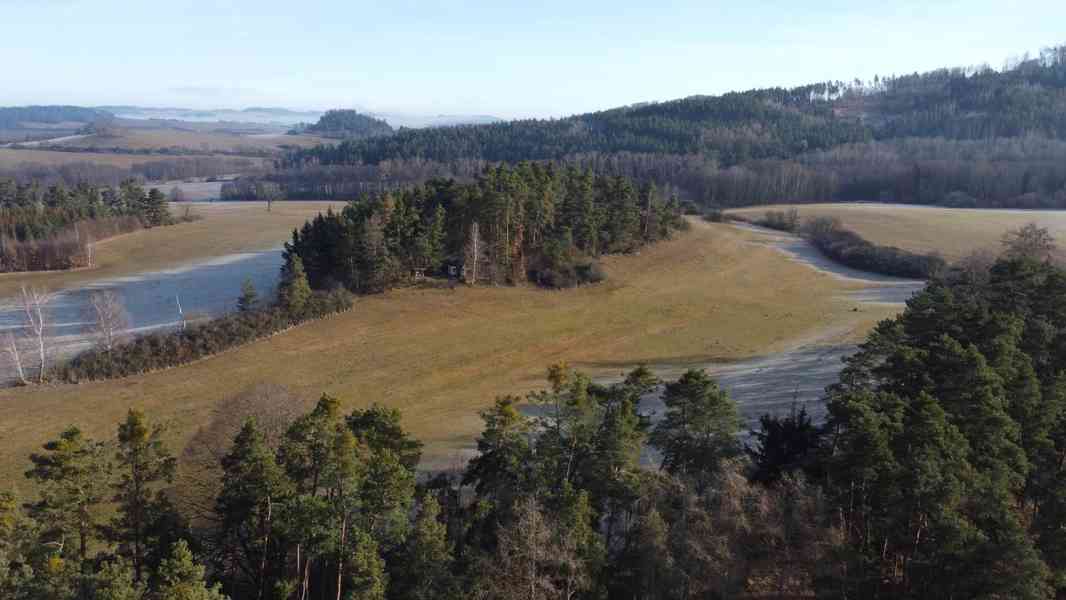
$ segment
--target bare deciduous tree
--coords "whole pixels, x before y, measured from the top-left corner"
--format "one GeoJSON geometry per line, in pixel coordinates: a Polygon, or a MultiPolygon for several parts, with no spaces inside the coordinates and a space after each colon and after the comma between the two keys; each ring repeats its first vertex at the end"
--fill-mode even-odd
{"type": "Polygon", "coordinates": [[[1005,250],[1005,255],[1009,258],[1029,258],[1046,261],[1050,261],[1056,250],[1056,244],[1054,239],[1047,228],[1040,227],[1035,223],[1030,223],[1019,229],[1008,231],[1001,240],[1005,250]]]}
{"type": "Polygon", "coordinates": [[[91,314],[94,324],[94,330],[100,346],[109,353],[124,339],[130,326],[129,318],[119,295],[112,290],[103,290],[91,294],[89,299],[91,314]]]}
{"type": "Polygon", "coordinates": [[[179,501],[192,514],[206,518],[212,514],[214,499],[218,491],[221,458],[229,451],[234,439],[247,419],[254,418],[267,446],[272,450],[277,450],[289,426],[312,405],[310,400],[299,396],[283,386],[263,383],[255,385],[234,396],[221,399],[211,410],[209,421],[194,434],[183,450],[179,501]]]}
{"type": "Polygon", "coordinates": [[[34,342],[39,360],[38,382],[43,383],[47,372],[47,358],[48,352],[46,336],[48,325],[46,310],[47,305],[56,297],[44,290],[34,287],[29,288],[22,286],[20,292],[19,302],[23,313],[24,327],[27,334],[34,342]]]}
{"type": "Polygon", "coordinates": [[[481,260],[481,256],[484,251],[478,224],[476,221],[471,224],[466,244],[464,265],[466,282],[470,284],[476,284],[478,280],[478,267],[481,260]]]}
{"type": "Polygon", "coordinates": [[[26,376],[21,357],[20,340],[14,333],[8,333],[5,342],[5,351],[13,365],[18,382],[22,385],[28,385],[29,382],[26,376]]]}

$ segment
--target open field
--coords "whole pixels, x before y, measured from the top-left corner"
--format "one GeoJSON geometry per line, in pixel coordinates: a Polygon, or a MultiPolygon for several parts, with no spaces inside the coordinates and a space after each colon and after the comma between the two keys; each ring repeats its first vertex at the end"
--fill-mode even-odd
{"type": "Polygon", "coordinates": [[[22,284],[34,285],[53,290],[68,288],[94,280],[118,277],[180,266],[190,263],[232,254],[277,248],[290,237],[292,229],[300,226],[308,219],[332,206],[339,208],[339,203],[315,202],[275,202],[271,212],[267,212],[264,203],[215,203],[171,205],[171,211],[176,216],[182,215],[186,207],[205,218],[193,222],[141,231],[104,241],[97,245],[97,268],[76,271],[37,273],[13,273],[0,275],[0,299],[13,295],[22,284]]]}
{"type": "Polygon", "coordinates": [[[838,217],[846,226],[872,242],[920,252],[938,252],[949,260],[955,260],[975,250],[986,249],[999,250],[1001,237],[1007,231],[1034,222],[1048,228],[1062,246],[1066,246],[1066,211],[997,210],[993,209],[958,209],[922,206],[867,203],[845,203],[839,204],[780,205],[731,210],[727,213],[755,217],[762,216],[767,210],[787,210],[796,207],[801,217],[822,216],[838,217]]]}
{"type": "MultiPolygon", "coordinates": [[[[36,164],[48,166],[56,166],[80,163],[92,163],[112,166],[127,169],[138,163],[146,163],[159,160],[178,161],[183,160],[200,159],[204,156],[165,154],[126,154],[102,152],[57,151],[29,149],[0,148],[0,168],[12,168],[24,164],[36,164]]],[[[264,160],[270,159],[247,158],[251,161],[264,160]]],[[[223,158],[235,158],[229,155],[222,155],[223,158]]]]}
{"type": "Polygon", "coordinates": [[[133,405],[172,423],[176,452],[220,401],[261,382],[281,384],[310,399],[323,392],[337,395],[348,408],[378,402],[403,409],[406,426],[427,444],[427,466],[450,465],[456,454],[469,446],[482,425],[476,411],[490,405],[496,395],[541,387],[546,365],[563,360],[599,375],[613,374],[639,362],[665,366],[735,360],[793,347],[803,340],[852,337],[895,309],[856,309],[856,302],[842,296],[857,285],[810,269],[770,247],[749,243],[757,235],[724,225],[695,224],[691,231],[634,255],[606,259],[607,283],[560,293],[530,288],[403,289],[358,300],[354,310],[185,367],[117,381],[0,391],[0,439],[4,440],[0,477],[15,477],[24,467],[26,453],[73,422],[95,436],[109,435],[127,408],[133,405]]]}
{"type": "Polygon", "coordinates": [[[238,153],[242,151],[263,152],[281,152],[283,146],[313,146],[321,142],[322,138],[310,135],[263,134],[244,135],[233,133],[202,131],[187,129],[161,128],[131,128],[115,130],[114,135],[93,135],[62,142],[58,145],[75,148],[120,148],[134,150],[147,150],[176,147],[201,152],[223,152],[238,153]]]}
{"type": "MultiPolygon", "coordinates": [[[[156,158],[150,155],[140,155],[105,153],[51,151],[45,150],[0,148],[0,167],[13,167],[25,163],[32,163],[53,166],[86,162],[110,165],[121,168],[130,168],[133,164],[147,162],[156,158]]],[[[181,158],[172,156],[167,158],[181,158]]]]}

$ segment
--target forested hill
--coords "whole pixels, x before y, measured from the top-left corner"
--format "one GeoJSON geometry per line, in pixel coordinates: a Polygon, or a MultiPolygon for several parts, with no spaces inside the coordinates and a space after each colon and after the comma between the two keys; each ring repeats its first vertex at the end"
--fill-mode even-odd
{"type": "Polygon", "coordinates": [[[419,158],[445,162],[471,158],[492,161],[552,160],[575,154],[624,152],[675,154],[708,154],[729,165],[750,159],[787,157],[811,148],[829,148],[843,143],[863,141],[870,135],[857,120],[836,118],[829,102],[810,101],[810,94],[826,84],[790,90],[772,89],[713,96],[699,96],[668,102],[626,107],[560,119],[543,120],[535,119],[431,129],[404,129],[391,137],[322,146],[293,153],[286,166],[376,163],[386,160],[419,158]]]}
{"type": "Polygon", "coordinates": [[[298,129],[299,132],[313,133],[325,136],[353,139],[358,139],[389,135],[395,131],[386,121],[362,114],[354,110],[329,110],[314,124],[298,129]]]}
{"type": "Polygon", "coordinates": [[[862,83],[827,82],[790,89],[776,88],[698,97],[615,109],[554,120],[525,120],[494,124],[402,131],[387,138],[353,141],[298,151],[289,157],[287,166],[354,164],[376,164],[384,160],[417,158],[444,162],[468,159],[507,161],[556,159],[575,154],[612,153],[701,154],[725,167],[756,159],[790,158],[809,150],[823,150],[847,143],[902,137],[945,137],[959,139],[982,139],[1031,135],[1066,139],[1066,46],[1046,50],[1037,58],[1020,61],[1008,69],[947,69],[862,83]]]}

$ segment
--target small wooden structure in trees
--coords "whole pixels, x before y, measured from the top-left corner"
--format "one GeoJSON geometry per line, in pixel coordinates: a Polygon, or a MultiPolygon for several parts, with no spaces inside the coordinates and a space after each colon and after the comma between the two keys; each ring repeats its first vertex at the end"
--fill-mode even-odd
{"type": "Polygon", "coordinates": [[[425,268],[413,268],[412,271],[412,277],[414,281],[423,281],[425,278],[425,268]]]}

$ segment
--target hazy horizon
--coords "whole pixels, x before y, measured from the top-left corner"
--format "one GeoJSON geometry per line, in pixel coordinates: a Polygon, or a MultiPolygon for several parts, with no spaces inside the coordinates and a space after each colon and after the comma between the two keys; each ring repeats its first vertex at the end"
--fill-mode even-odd
{"type": "Polygon", "coordinates": [[[780,2],[748,5],[690,0],[660,3],[565,3],[554,0],[535,6],[502,6],[495,3],[402,2],[380,7],[332,1],[301,5],[274,1],[175,2],[164,11],[149,3],[0,0],[8,27],[0,43],[0,53],[13,59],[0,98],[0,105],[67,104],[86,106],[120,105],[211,110],[268,107],[310,112],[346,106],[370,112],[427,115],[490,115],[503,118],[562,116],[642,102],[763,87],[901,74],[949,66],[1002,65],[1004,60],[1062,42],[1065,36],[1055,24],[1066,20],[1066,3],[1022,2],[1009,7],[997,2],[896,2],[889,6],[863,6],[833,1],[816,2],[797,9],[780,2]]]}

